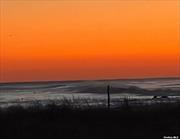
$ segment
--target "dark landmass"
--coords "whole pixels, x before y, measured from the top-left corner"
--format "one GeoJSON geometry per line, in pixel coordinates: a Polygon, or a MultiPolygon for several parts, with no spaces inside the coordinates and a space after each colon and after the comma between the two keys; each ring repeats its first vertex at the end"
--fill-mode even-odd
{"type": "Polygon", "coordinates": [[[7,108],[0,108],[0,138],[4,139],[6,138],[13,139],[17,138],[18,139],[22,138],[27,139],[33,138],[34,139],[43,139],[47,138],[51,139],[55,138],[64,139],[62,138],[93,139],[102,139],[107,138],[114,139],[112,138],[125,139],[163,139],[163,136],[176,136],[180,135],[180,103],[166,104],[161,104],[134,106],[129,106],[127,101],[121,107],[117,108],[108,109],[105,107],[94,106],[73,108],[75,107],[68,105],[62,105],[58,106],[54,104],[50,104],[45,106],[33,106],[26,108],[21,107],[23,106],[14,106],[7,108]]]}
{"type": "Polygon", "coordinates": [[[149,77],[145,78],[111,78],[113,79],[109,78],[111,79],[106,78],[108,79],[104,79],[88,80],[82,80],[84,79],[80,80],[47,80],[31,81],[27,81],[11,82],[0,82],[1,85],[16,84],[42,84],[42,83],[44,84],[49,83],[47,84],[52,83],[71,83],[78,82],[93,81],[124,81],[128,80],[126,81],[130,80],[139,81],[139,80],[143,81],[144,79],[144,81],[149,80],[164,80],[175,79],[179,79],[179,77],[177,76],[173,77],[151,77],[147,78],[149,77]]]}

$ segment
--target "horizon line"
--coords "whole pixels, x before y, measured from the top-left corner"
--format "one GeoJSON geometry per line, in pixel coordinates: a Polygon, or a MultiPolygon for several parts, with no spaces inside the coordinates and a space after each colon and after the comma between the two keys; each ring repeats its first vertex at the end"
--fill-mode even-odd
{"type": "Polygon", "coordinates": [[[70,80],[72,79],[66,80],[40,80],[24,81],[18,81],[12,82],[14,81],[5,82],[1,82],[0,80],[0,84],[9,84],[13,83],[11,84],[20,83],[40,83],[45,82],[43,83],[50,82],[76,82],[80,81],[78,82],[89,81],[106,81],[121,80],[146,80],[161,79],[180,79],[180,77],[178,76],[172,76],[168,77],[146,77],[142,78],[144,77],[140,78],[142,77],[138,78],[112,78],[96,79],[79,79],[75,80],[77,79],[74,79],[70,80]]]}

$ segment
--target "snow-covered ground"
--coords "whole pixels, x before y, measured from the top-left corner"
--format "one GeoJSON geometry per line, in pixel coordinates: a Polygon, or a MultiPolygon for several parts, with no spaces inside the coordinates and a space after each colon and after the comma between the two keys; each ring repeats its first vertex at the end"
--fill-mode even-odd
{"type": "Polygon", "coordinates": [[[25,105],[33,104],[37,102],[46,103],[51,102],[49,101],[59,102],[65,98],[74,100],[83,99],[87,99],[92,101],[91,104],[95,100],[100,102],[106,100],[107,96],[106,91],[107,85],[111,86],[110,90],[112,103],[115,105],[118,99],[120,101],[127,97],[131,100],[135,100],[141,102],[152,103],[160,101],[161,102],[165,102],[169,101],[173,102],[179,101],[180,95],[180,79],[176,78],[170,78],[168,79],[152,79],[130,80],[114,80],[92,81],[71,81],[67,82],[63,81],[55,82],[42,82],[20,83],[0,83],[0,107],[20,104],[25,105]],[[153,99],[154,96],[168,96],[168,98],[162,99],[161,98],[157,99],[153,99]]]}

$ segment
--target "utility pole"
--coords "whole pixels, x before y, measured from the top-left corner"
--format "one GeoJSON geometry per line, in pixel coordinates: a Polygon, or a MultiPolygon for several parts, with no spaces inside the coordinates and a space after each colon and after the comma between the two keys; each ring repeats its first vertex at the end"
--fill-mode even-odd
{"type": "Polygon", "coordinates": [[[108,85],[107,88],[107,96],[108,98],[107,97],[108,101],[108,109],[110,109],[110,85],[108,85]]]}

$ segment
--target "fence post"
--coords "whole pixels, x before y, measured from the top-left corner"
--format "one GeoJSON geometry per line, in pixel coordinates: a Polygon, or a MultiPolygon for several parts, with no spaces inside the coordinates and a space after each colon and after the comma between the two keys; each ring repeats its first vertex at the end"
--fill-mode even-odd
{"type": "Polygon", "coordinates": [[[107,86],[107,91],[108,103],[108,109],[110,109],[110,85],[107,86]]]}

